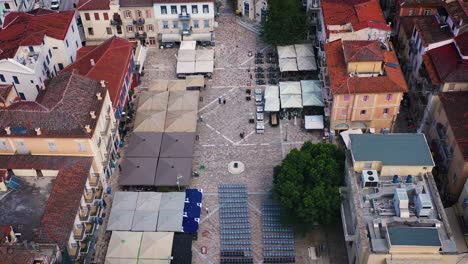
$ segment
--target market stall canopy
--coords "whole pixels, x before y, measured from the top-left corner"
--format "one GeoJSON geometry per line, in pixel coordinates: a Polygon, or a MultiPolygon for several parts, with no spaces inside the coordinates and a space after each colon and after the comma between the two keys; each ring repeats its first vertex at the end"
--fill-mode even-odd
{"type": "Polygon", "coordinates": [[[323,98],[321,92],[317,93],[303,93],[302,96],[302,102],[303,106],[313,106],[324,107],[324,103],[323,98]]]}
{"type": "Polygon", "coordinates": [[[124,231],[131,230],[134,215],[134,211],[132,210],[118,210],[113,208],[107,224],[107,231],[124,231]]]}
{"type": "Polygon", "coordinates": [[[188,36],[184,36],[184,41],[188,41],[191,40],[196,41],[200,41],[207,42],[212,41],[212,34],[210,33],[196,33],[188,36]]]}
{"type": "Polygon", "coordinates": [[[116,258],[137,259],[138,257],[141,239],[142,237],[142,233],[138,232],[120,231],[116,231],[111,233],[112,235],[108,247],[106,257],[109,259],[116,258]]]}
{"type": "Polygon", "coordinates": [[[362,130],[360,129],[352,129],[350,130],[342,131],[340,134],[347,148],[349,149],[350,145],[350,135],[353,134],[363,134],[362,130]]]}
{"type": "Polygon", "coordinates": [[[179,74],[190,74],[195,73],[195,62],[193,61],[189,62],[185,62],[179,61],[177,62],[177,66],[176,73],[179,74]]]}
{"type": "Polygon", "coordinates": [[[280,95],[284,95],[288,94],[293,95],[299,95],[303,92],[301,90],[301,86],[300,82],[281,82],[279,83],[280,95]]]}
{"type": "Polygon", "coordinates": [[[166,111],[137,111],[135,119],[134,128],[134,132],[162,132],[164,131],[164,127],[166,116],[166,111]]]}
{"type": "Polygon", "coordinates": [[[180,48],[178,49],[185,50],[195,50],[196,48],[196,41],[182,41],[180,45],[180,48]]]}
{"type": "Polygon", "coordinates": [[[305,116],[305,129],[310,130],[324,129],[324,124],[323,117],[322,115],[312,115],[308,116],[305,116]]]}
{"type": "Polygon", "coordinates": [[[137,111],[163,111],[167,109],[167,103],[169,95],[169,91],[158,92],[154,92],[144,91],[139,95],[138,102],[138,106],[137,111]]]}
{"type": "Polygon", "coordinates": [[[187,76],[185,79],[186,83],[186,87],[204,87],[205,84],[205,80],[203,76],[201,75],[190,75],[192,76],[187,76]]]}
{"type": "Polygon", "coordinates": [[[187,111],[194,110],[198,110],[199,96],[199,91],[171,91],[169,96],[168,105],[168,111],[172,111],[183,110],[187,111]]]}
{"type": "Polygon", "coordinates": [[[267,97],[269,98],[265,98],[265,104],[264,111],[267,112],[279,112],[280,110],[280,101],[279,97],[267,97]]]}
{"type": "Polygon", "coordinates": [[[297,64],[297,69],[300,71],[313,71],[317,70],[317,64],[315,58],[316,57],[298,57],[296,58],[297,64]]]}
{"type": "Polygon", "coordinates": [[[172,232],[144,232],[141,242],[139,258],[146,259],[165,260],[167,264],[167,260],[171,258],[172,247],[173,245],[174,233],[172,232]]]}
{"type": "Polygon", "coordinates": [[[160,132],[135,132],[130,135],[127,146],[125,152],[125,157],[158,157],[160,152],[162,137],[163,134],[160,132]]]}
{"type": "Polygon", "coordinates": [[[195,59],[197,51],[195,50],[188,50],[180,49],[178,52],[177,61],[180,62],[191,62],[195,61],[195,59]]]}
{"type": "Polygon", "coordinates": [[[114,195],[113,200],[113,204],[112,209],[119,210],[134,210],[134,209],[137,204],[138,197],[138,193],[134,192],[116,192],[114,195]]]}
{"type": "Polygon", "coordinates": [[[122,170],[119,179],[119,184],[125,186],[153,186],[158,162],[158,158],[137,158],[125,157],[121,165],[122,170]]]}
{"type": "Polygon", "coordinates": [[[193,151],[195,139],[195,133],[173,132],[169,133],[164,133],[162,138],[162,142],[160,154],[160,157],[165,157],[189,158],[193,157],[193,151]]]}
{"type": "Polygon", "coordinates": [[[155,186],[188,186],[192,172],[192,158],[159,158],[158,166],[154,183],[155,186]]]}
{"type": "Polygon", "coordinates": [[[197,60],[195,63],[195,72],[198,73],[213,73],[214,66],[214,62],[213,60],[205,61],[201,61],[197,60]]]}
{"type": "Polygon", "coordinates": [[[158,212],[160,208],[160,204],[162,197],[163,193],[157,192],[137,192],[138,196],[136,204],[137,205],[133,208],[137,211],[147,211],[158,212]]]}
{"type": "Polygon", "coordinates": [[[181,35],[179,34],[162,34],[162,42],[180,42],[181,40],[181,35]]]}
{"type": "Polygon", "coordinates": [[[280,72],[287,72],[298,71],[297,65],[296,58],[285,58],[281,59],[280,57],[279,62],[280,72]]]}
{"type": "Polygon", "coordinates": [[[312,44],[296,44],[294,45],[295,49],[295,52],[297,57],[313,57],[315,56],[312,44]]]}
{"type": "Polygon", "coordinates": [[[165,128],[165,132],[196,132],[197,122],[197,111],[193,110],[194,111],[184,111],[180,110],[178,111],[168,111],[166,117],[165,128]]]}
{"type": "Polygon", "coordinates": [[[296,58],[296,53],[294,45],[290,45],[286,46],[277,46],[278,56],[280,59],[287,58],[296,58]]]}
{"type": "Polygon", "coordinates": [[[302,108],[302,102],[301,95],[298,95],[287,94],[283,95],[280,95],[281,104],[281,108],[283,109],[294,108],[302,108]]]}
{"type": "Polygon", "coordinates": [[[186,84],[185,80],[170,80],[168,84],[168,90],[169,92],[176,91],[185,91],[186,89],[186,84]]]}
{"type": "Polygon", "coordinates": [[[302,91],[302,93],[310,93],[321,92],[322,90],[321,81],[317,80],[301,80],[300,83],[302,91]]]}
{"type": "Polygon", "coordinates": [[[131,228],[132,231],[155,231],[157,227],[158,213],[160,212],[156,211],[157,212],[151,211],[135,211],[133,217],[131,228]]]}
{"type": "Polygon", "coordinates": [[[273,97],[275,98],[279,98],[279,88],[278,86],[274,86],[268,85],[266,86],[265,87],[264,96],[265,98],[269,98],[273,97]]]}
{"type": "Polygon", "coordinates": [[[196,61],[213,61],[214,59],[214,50],[212,49],[198,49],[200,50],[196,50],[196,61]]]}
{"type": "Polygon", "coordinates": [[[137,71],[141,74],[143,70],[143,66],[145,62],[147,54],[148,47],[142,45],[138,45],[136,50],[135,53],[135,62],[137,71]]]}
{"type": "Polygon", "coordinates": [[[149,91],[167,91],[168,80],[162,79],[156,79],[153,83],[153,84],[149,89],[149,91]]]}
{"type": "Polygon", "coordinates": [[[182,226],[183,216],[183,212],[185,201],[185,193],[181,192],[172,192],[170,193],[165,193],[162,197],[160,210],[159,214],[157,230],[160,231],[167,231],[180,232],[182,226]]]}

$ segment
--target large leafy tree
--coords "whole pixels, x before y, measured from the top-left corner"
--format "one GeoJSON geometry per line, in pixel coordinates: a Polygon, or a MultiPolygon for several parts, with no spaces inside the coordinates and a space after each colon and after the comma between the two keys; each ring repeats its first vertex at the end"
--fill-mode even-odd
{"type": "Polygon", "coordinates": [[[304,41],[306,37],[307,28],[306,15],[301,5],[301,1],[297,0],[268,0],[268,7],[267,18],[262,27],[262,37],[265,42],[272,45],[288,45],[300,43],[304,41]]]}
{"type": "Polygon", "coordinates": [[[275,167],[274,171],[273,192],[275,197],[283,206],[287,212],[287,221],[298,225],[311,226],[314,224],[319,224],[324,225],[336,222],[339,218],[340,196],[339,197],[338,187],[343,185],[344,173],[344,153],[333,144],[325,143],[314,144],[309,141],[304,144],[300,150],[294,149],[289,153],[279,166],[275,167]]]}

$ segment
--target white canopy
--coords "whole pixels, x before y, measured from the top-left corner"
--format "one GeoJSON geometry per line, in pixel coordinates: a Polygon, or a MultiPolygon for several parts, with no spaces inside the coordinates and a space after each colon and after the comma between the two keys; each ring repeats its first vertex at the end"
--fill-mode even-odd
{"type": "Polygon", "coordinates": [[[177,62],[177,66],[176,73],[179,74],[190,74],[195,73],[195,62],[193,61],[187,62],[179,61],[177,62]]]}
{"type": "Polygon", "coordinates": [[[315,106],[324,107],[324,103],[323,98],[321,93],[320,92],[318,93],[303,93],[302,96],[302,102],[303,106],[315,106]]]}
{"type": "Polygon", "coordinates": [[[114,195],[112,209],[115,210],[134,210],[135,207],[137,203],[138,197],[138,193],[134,192],[116,192],[114,195]]]}
{"type": "MultiPolygon", "coordinates": [[[[132,231],[155,231],[157,227],[158,215],[159,211],[135,211],[133,217],[131,228],[132,231]]],[[[127,230],[129,229],[124,229],[127,230]]]]}
{"type": "Polygon", "coordinates": [[[280,95],[281,103],[281,108],[285,109],[290,108],[302,108],[302,101],[300,93],[299,95],[283,94],[285,95],[280,95]]]}
{"type": "Polygon", "coordinates": [[[196,50],[196,60],[199,61],[210,61],[214,60],[214,50],[212,49],[198,49],[200,50],[196,50]]]}
{"type": "Polygon", "coordinates": [[[159,211],[161,199],[162,199],[162,193],[156,192],[138,192],[138,196],[136,205],[135,209],[138,211],[159,211]]]}
{"type": "Polygon", "coordinates": [[[184,36],[184,41],[192,40],[195,41],[212,41],[212,37],[211,33],[195,33],[197,34],[192,34],[188,36],[184,36]]]}
{"type": "Polygon", "coordinates": [[[162,42],[180,42],[181,40],[181,35],[179,34],[162,34],[162,42]]]}
{"type": "Polygon", "coordinates": [[[195,72],[198,73],[213,73],[214,65],[214,61],[212,60],[208,61],[196,61],[195,64],[195,72]]]}
{"type": "Polygon", "coordinates": [[[203,87],[205,83],[205,80],[203,76],[201,75],[190,75],[192,76],[187,76],[185,79],[186,83],[186,87],[203,87]]]}
{"type": "Polygon", "coordinates": [[[180,62],[191,62],[195,61],[196,53],[196,51],[194,50],[188,50],[180,49],[178,52],[177,61],[180,62]]]}
{"type": "Polygon", "coordinates": [[[298,71],[297,65],[296,58],[280,58],[279,61],[280,72],[297,71],[298,71]]]}
{"type": "Polygon", "coordinates": [[[278,56],[280,59],[287,58],[296,58],[296,53],[294,45],[290,45],[286,46],[277,46],[278,56]]]}
{"type": "Polygon", "coordinates": [[[117,231],[113,231],[108,247],[106,258],[121,258],[134,259],[138,258],[138,256],[142,234],[141,232],[117,231]]]}
{"type": "Polygon", "coordinates": [[[279,97],[267,97],[269,98],[265,98],[265,104],[264,111],[267,112],[279,112],[280,108],[280,102],[279,97]]]}
{"type": "Polygon", "coordinates": [[[299,95],[301,94],[301,86],[300,82],[281,82],[279,83],[280,95],[290,94],[299,95]]]}
{"type": "Polygon", "coordinates": [[[305,129],[309,130],[316,129],[323,129],[324,127],[323,115],[312,115],[310,116],[305,116],[305,129]]]}
{"type": "Polygon", "coordinates": [[[350,143],[350,135],[353,134],[363,134],[361,129],[350,129],[352,130],[347,130],[340,133],[340,135],[342,138],[347,148],[349,149],[350,143]]]}
{"type": "Polygon", "coordinates": [[[180,232],[182,225],[183,215],[183,211],[185,200],[185,193],[171,192],[173,193],[164,193],[162,197],[159,215],[158,222],[157,231],[167,231],[180,232]]]}
{"type": "Polygon", "coordinates": [[[302,93],[306,93],[321,92],[322,90],[321,86],[321,82],[318,80],[302,80],[300,81],[302,92],[302,93]]]}
{"type": "Polygon", "coordinates": [[[294,45],[295,49],[295,52],[297,57],[315,57],[314,52],[312,44],[296,44],[294,45]]]}
{"type": "Polygon", "coordinates": [[[131,230],[132,228],[132,224],[134,215],[134,211],[132,210],[118,210],[113,208],[112,212],[109,218],[109,220],[107,226],[107,230],[117,230],[124,231],[131,230]]]}
{"type": "Polygon", "coordinates": [[[267,98],[273,97],[278,98],[279,98],[279,88],[280,87],[276,86],[267,85],[266,87],[265,85],[264,97],[267,98]]]}
{"type": "Polygon", "coordinates": [[[174,232],[144,232],[143,237],[141,241],[140,253],[139,258],[146,259],[157,259],[168,260],[171,256],[174,236],[174,232]]]}
{"type": "Polygon", "coordinates": [[[196,41],[182,41],[180,45],[180,49],[183,50],[195,50],[196,48],[196,41]]]}
{"type": "Polygon", "coordinates": [[[296,58],[297,62],[297,67],[299,71],[310,71],[317,70],[317,64],[315,58],[315,57],[310,56],[308,57],[300,57],[296,58]]]}

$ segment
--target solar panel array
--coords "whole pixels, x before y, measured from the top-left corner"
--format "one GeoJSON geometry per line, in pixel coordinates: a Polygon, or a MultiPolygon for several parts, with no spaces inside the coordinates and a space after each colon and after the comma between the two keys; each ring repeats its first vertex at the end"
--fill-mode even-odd
{"type": "Polygon", "coordinates": [[[220,262],[222,264],[253,264],[253,258],[251,238],[251,227],[249,221],[249,211],[248,206],[246,186],[242,184],[230,184],[228,185],[219,185],[218,191],[220,208],[219,212],[220,220],[221,257],[220,262]]]}
{"type": "Polygon", "coordinates": [[[295,263],[294,233],[292,227],[282,225],[280,221],[281,209],[280,205],[276,202],[271,200],[267,200],[262,203],[262,227],[263,249],[263,263],[295,263]]]}

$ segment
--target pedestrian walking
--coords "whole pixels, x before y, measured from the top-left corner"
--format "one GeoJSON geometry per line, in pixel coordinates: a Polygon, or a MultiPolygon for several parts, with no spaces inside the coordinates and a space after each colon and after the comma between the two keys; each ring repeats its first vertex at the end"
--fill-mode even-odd
{"type": "Polygon", "coordinates": [[[208,215],[209,211],[208,207],[206,207],[206,208],[206,212],[208,215]]]}
{"type": "Polygon", "coordinates": [[[223,104],[226,104],[226,100],[227,99],[223,98],[223,104]]]}
{"type": "Polygon", "coordinates": [[[218,97],[218,104],[221,104],[222,102],[222,97],[220,97],[222,96],[218,97]]]}

